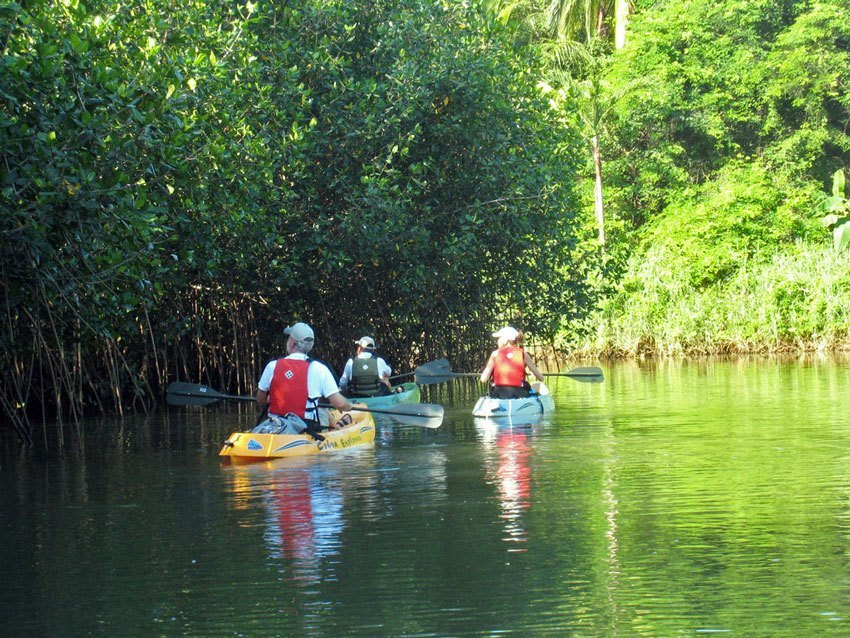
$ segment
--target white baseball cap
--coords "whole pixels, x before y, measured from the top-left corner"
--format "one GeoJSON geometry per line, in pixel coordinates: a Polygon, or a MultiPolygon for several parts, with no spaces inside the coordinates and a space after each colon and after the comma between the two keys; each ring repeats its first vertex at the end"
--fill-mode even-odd
{"type": "Polygon", "coordinates": [[[502,328],[496,332],[492,333],[492,337],[503,338],[509,341],[513,341],[517,339],[519,335],[518,331],[512,327],[507,326],[502,328]]]}
{"type": "Polygon", "coordinates": [[[365,336],[354,342],[364,349],[375,349],[376,346],[373,337],[365,336]]]}
{"type": "Polygon", "coordinates": [[[300,322],[284,329],[284,333],[297,342],[314,342],[314,333],[311,327],[304,323],[300,322]]]}

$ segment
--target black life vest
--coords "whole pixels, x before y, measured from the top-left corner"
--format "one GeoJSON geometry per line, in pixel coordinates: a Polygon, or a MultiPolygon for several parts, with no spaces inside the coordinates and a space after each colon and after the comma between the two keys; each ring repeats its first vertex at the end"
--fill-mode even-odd
{"type": "Polygon", "coordinates": [[[349,387],[352,394],[357,396],[370,397],[378,395],[380,391],[381,382],[378,374],[378,362],[376,357],[372,356],[367,358],[354,357],[352,360],[352,372],[349,387]]]}

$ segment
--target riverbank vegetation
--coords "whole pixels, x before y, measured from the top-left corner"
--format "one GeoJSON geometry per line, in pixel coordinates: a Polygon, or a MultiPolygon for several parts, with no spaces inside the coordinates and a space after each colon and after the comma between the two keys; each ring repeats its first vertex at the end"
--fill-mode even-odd
{"type": "Polygon", "coordinates": [[[610,251],[619,262],[608,282],[612,287],[588,323],[588,337],[571,342],[595,354],[738,352],[846,348],[850,343],[850,323],[846,309],[850,296],[850,254],[847,250],[847,194],[844,177],[850,158],[850,28],[841,2],[726,1],[722,3],[672,0],[651,5],[631,19],[627,47],[611,57],[605,71],[610,96],[617,96],[603,138],[609,218],[612,222],[610,251]]]}
{"type": "Polygon", "coordinates": [[[280,328],[298,319],[310,322],[318,333],[315,354],[339,370],[356,338],[371,333],[400,374],[431,358],[447,356],[459,367],[476,367],[492,343],[487,334],[506,321],[529,332],[534,343],[585,356],[844,348],[849,341],[850,239],[845,173],[850,159],[850,30],[842,2],[668,0],[606,3],[377,1],[223,2],[216,0],[114,2],[67,0],[54,3],[10,3],[0,8],[0,155],[0,222],[3,320],[0,324],[0,410],[6,423],[28,442],[38,433],[46,445],[63,445],[69,432],[81,439],[84,413],[152,409],[171,380],[203,382],[234,392],[251,392],[263,362],[281,350],[280,328]]]}
{"type": "Polygon", "coordinates": [[[44,442],[64,441],[63,423],[80,438],[79,417],[90,411],[150,409],[172,379],[206,382],[236,392],[251,392],[264,361],[281,351],[283,327],[298,319],[312,323],[318,335],[316,354],[339,369],[362,333],[373,334],[400,374],[434,355],[457,355],[486,342],[496,320],[522,311],[528,329],[552,334],[561,318],[582,312],[584,281],[575,267],[577,212],[572,190],[579,154],[577,136],[548,120],[549,105],[535,85],[539,65],[528,48],[518,49],[484,14],[460,3],[357,2],[115,2],[67,0],[55,3],[8,4],[0,10],[3,106],[0,116],[3,312],[0,408],[22,438],[32,439],[34,421],[59,422],[43,431],[44,442]],[[547,295],[538,284],[556,270],[562,275],[547,295]]]}

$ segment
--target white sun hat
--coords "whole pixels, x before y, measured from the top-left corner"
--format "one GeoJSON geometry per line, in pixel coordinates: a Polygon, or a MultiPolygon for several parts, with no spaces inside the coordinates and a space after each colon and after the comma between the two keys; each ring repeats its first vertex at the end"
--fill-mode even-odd
{"type": "Polygon", "coordinates": [[[365,336],[354,342],[364,349],[375,349],[376,347],[375,342],[373,338],[368,336],[365,336]]]}
{"type": "Polygon", "coordinates": [[[517,330],[510,326],[506,326],[497,331],[491,334],[494,337],[499,338],[503,338],[509,341],[513,341],[517,339],[519,334],[517,330]]]}

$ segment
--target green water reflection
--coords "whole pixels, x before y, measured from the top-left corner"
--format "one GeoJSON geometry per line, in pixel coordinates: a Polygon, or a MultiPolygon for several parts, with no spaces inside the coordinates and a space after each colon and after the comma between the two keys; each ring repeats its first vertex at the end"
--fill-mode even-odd
{"type": "Polygon", "coordinates": [[[721,633],[743,636],[850,635],[848,541],[850,425],[845,405],[850,392],[850,368],[844,360],[779,361],[762,359],[605,365],[605,384],[584,384],[562,377],[549,383],[558,408],[551,417],[518,427],[473,419],[469,412],[481,388],[473,382],[428,390],[425,400],[446,404],[446,423],[437,431],[381,424],[375,445],[325,456],[236,467],[219,463],[217,448],[229,432],[249,423],[253,415],[236,405],[202,410],[173,409],[146,418],[93,423],[84,454],[57,458],[4,445],[0,469],[0,541],[6,552],[0,601],[6,636],[672,636],[721,633]]]}

